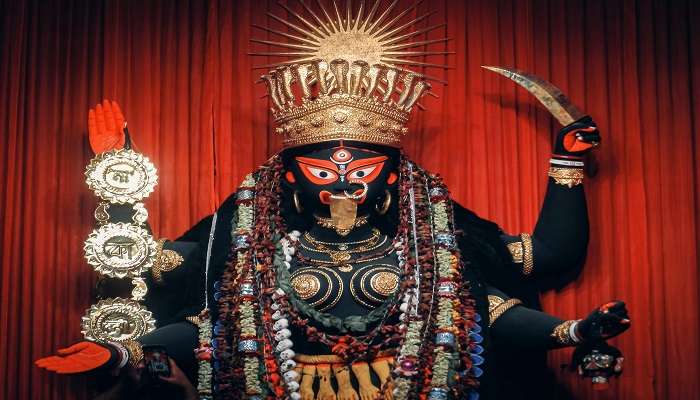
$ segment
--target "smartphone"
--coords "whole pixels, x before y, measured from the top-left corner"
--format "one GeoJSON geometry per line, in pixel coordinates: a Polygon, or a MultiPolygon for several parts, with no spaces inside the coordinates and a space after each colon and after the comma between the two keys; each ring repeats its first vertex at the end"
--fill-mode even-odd
{"type": "Polygon", "coordinates": [[[144,345],[143,348],[144,359],[147,372],[153,380],[157,382],[159,377],[169,377],[171,373],[168,353],[164,345],[144,345]]]}

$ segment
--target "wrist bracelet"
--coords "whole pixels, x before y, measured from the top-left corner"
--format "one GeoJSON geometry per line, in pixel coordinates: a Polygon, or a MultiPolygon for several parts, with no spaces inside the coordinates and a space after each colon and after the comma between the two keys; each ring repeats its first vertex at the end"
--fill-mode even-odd
{"type": "Polygon", "coordinates": [[[574,343],[579,343],[583,340],[580,339],[576,333],[576,328],[580,320],[576,321],[570,325],[569,330],[569,335],[574,343]]]}
{"type": "Polygon", "coordinates": [[[126,348],[121,344],[117,342],[106,342],[110,345],[118,352],[120,357],[118,366],[116,367],[119,369],[123,368],[127,363],[129,360],[129,354],[126,348]]]}
{"type": "Polygon", "coordinates": [[[574,167],[583,167],[585,162],[581,161],[563,160],[554,158],[550,158],[550,164],[555,165],[567,166],[574,167]]]}
{"type": "Polygon", "coordinates": [[[578,322],[575,320],[568,320],[560,324],[555,327],[550,335],[554,340],[558,344],[564,346],[570,346],[574,345],[578,343],[576,336],[571,334],[571,327],[575,325],[578,322]]]}

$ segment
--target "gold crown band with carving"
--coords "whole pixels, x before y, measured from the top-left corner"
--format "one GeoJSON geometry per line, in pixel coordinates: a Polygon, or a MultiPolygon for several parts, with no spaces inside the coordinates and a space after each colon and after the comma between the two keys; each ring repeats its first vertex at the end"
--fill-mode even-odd
{"type": "Polygon", "coordinates": [[[451,53],[440,51],[406,50],[414,47],[443,42],[448,38],[419,41],[409,41],[415,36],[426,33],[443,25],[436,25],[417,30],[409,30],[415,23],[427,18],[427,14],[405,21],[401,20],[415,5],[389,19],[396,0],[378,13],[382,0],[377,0],[365,13],[364,0],[355,11],[348,0],[345,12],[341,13],[336,2],[331,1],[334,18],[319,0],[319,15],[303,2],[299,1],[309,15],[308,18],[281,2],[282,7],[302,24],[302,27],[270,13],[268,15],[304,37],[293,35],[267,28],[260,28],[292,40],[288,43],[256,39],[252,42],[294,49],[286,52],[255,52],[250,54],[265,56],[289,56],[295,59],[267,66],[275,68],[261,77],[267,86],[277,133],[283,135],[284,148],[335,140],[350,140],[396,147],[400,147],[402,137],[408,132],[407,125],[412,109],[424,94],[429,93],[431,86],[427,79],[441,80],[398,66],[412,66],[445,68],[447,66],[416,61],[411,57],[451,53]]]}

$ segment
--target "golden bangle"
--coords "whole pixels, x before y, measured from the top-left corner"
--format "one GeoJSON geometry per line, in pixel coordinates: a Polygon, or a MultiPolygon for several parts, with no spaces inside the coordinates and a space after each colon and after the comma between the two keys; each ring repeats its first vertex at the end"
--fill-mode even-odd
{"type": "Polygon", "coordinates": [[[584,174],[583,169],[575,168],[568,168],[550,167],[548,172],[548,176],[554,179],[555,183],[560,185],[567,186],[570,188],[582,184],[584,178],[584,174]]]}
{"type": "Polygon", "coordinates": [[[157,249],[151,269],[152,276],[155,282],[162,284],[163,282],[162,273],[171,271],[179,267],[184,262],[184,258],[174,250],[167,250],[163,248],[166,239],[160,239],[157,243],[157,249]]]}
{"type": "Polygon", "coordinates": [[[138,342],[134,340],[128,340],[121,343],[126,349],[129,354],[129,358],[128,363],[135,369],[143,359],[143,352],[142,345],[138,342]]]}
{"type": "Polygon", "coordinates": [[[527,276],[531,274],[533,270],[534,266],[533,251],[532,239],[530,234],[526,233],[522,233],[520,234],[523,250],[523,274],[527,276]]]}
{"type": "Polygon", "coordinates": [[[568,346],[576,344],[576,341],[571,337],[570,330],[571,326],[578,321],[575,320],[569,320],[560,324],[555,327],[550,335],[559,345],[568,346]]]}
{"type": "Polygon", "coordinates": [[[488,295],[489,309],[489,327],[499,318],[507,311],[513,307],[523,303],[519,300],[514,298],[506,300],[498,296],[492,295],[488,295]]]}

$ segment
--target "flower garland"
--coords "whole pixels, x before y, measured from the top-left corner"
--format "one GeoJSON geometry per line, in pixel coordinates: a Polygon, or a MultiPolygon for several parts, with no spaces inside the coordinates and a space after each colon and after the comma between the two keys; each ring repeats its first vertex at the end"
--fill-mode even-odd
{"type": "MultiPolygon", "coordinates": [[[[439,179],[426,173],[402,156],[400,165],[399,196],[399,224],[394,246],[402,274],[401,286],[395,297],[401,302],[388,302],[378,324],[363,335],[334,335],[308,328],[306,332],[310,340],[318,340],[350,360],[375,354],[382,349],[392,349],[398,360],[391,376],[395,399],[421,398],[436,399],[473,395],[481,372],[476,366],[482,362],[478,320],[468,287],[461,282],[462,259],[454,235],[451,204],[447,190],[439,179]],[[398,325],[385,324],[387,317],[400,313],[398,325]]],[[[280,186],[283,169],[280,156],[274,156],[254,175],[249,175],[239,189],[230,256],[221,280],[215,283],[218,316],[213,330],[214,388],[217,398],[236,399],[288,398],[292,400],[300,400],[298,375],[289,325],[307,322],[300,314],[303,304],[296,299],[285,280],[296,250],[299,232],[286,233],[281,210],[282,190],[280,186]]],[[[310,310],[303,310],[304,314],[315,316],[310,310]]]]}
{"type": "Polygon", "coordinates": [[[211,319],[209,315],[209,311],[205,309],[196,317],[195,321],[198,328],[199,342],[199,346],[195,351],[195,356],[198,361],[198,380],[197,389],[200,400],[212,400],[211,382],[212,378],[212,368],[211,361],[212,357],[211,336],[212,330],[211,319]]]}

